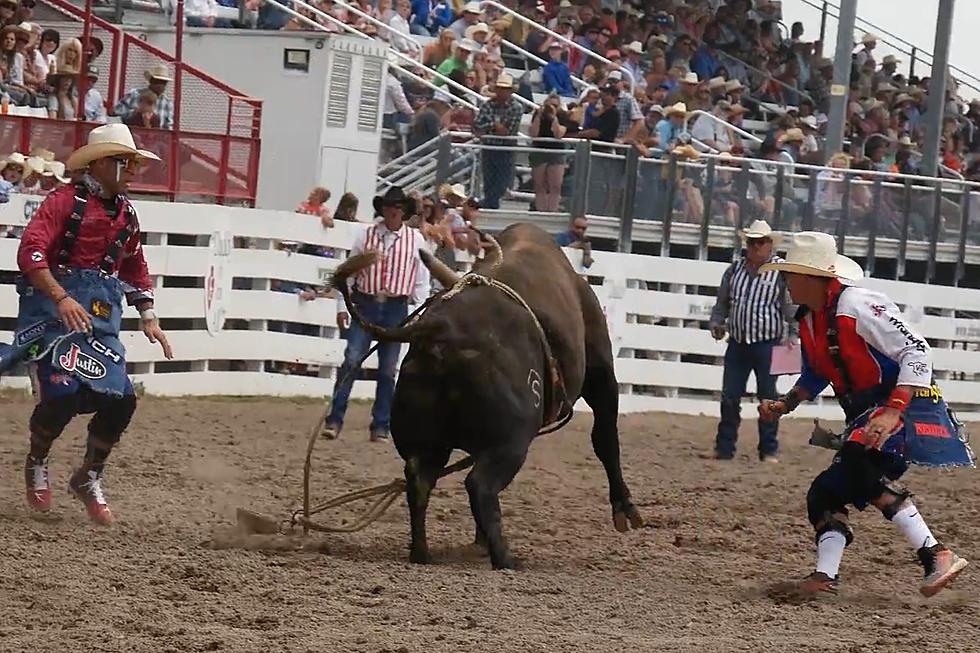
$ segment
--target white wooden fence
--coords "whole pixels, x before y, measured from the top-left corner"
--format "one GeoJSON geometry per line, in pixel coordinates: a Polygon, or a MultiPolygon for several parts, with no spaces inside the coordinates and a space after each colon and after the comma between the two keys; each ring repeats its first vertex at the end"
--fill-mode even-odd
{"type": "MultiPolygon", "coordinates": [[[[313,217],[286,212],[200,205],[141,202],[137,204],[143,231],[147,234],[146,256],[156,280],[157,306],[175,352],[175,362],[164,362],[158,346],[149,344],[139,332],[126,331],[122,337],[134,377],[150,393],[165,395],[329,395],[345,347],[337,329],[334,300],[300,301],[297,295],[272,289],[278,280],[317,284],[324,280],[345,255],[362,224],[342,223],[325,231],[313,217]],[[252,289],[233,289],[218,300],[227,315],[224,328],[213,335],[208,332],[204,282],[212,259],[209,246],[211,233],[227,231],[250,241],[251,248],[235,248],[226,261],[232,276],[252,289]],[[280,240],[332,247],[336,259],[289,253],[276,247],[280,240]],[[272,372],[278,361],[319,367],[319,377],[272,372]],[[300,325],[318,335],[302,335],[276,330],[278,322],[300,325]]],[[[716,414],[725,343],[713,341],[705,326],[725,264],[721,263],[602,252],[595,252],[595,264],[586,272],[605,308],[618,355],[617,368],[624,412],[646,410],[716,414]]],[[[945,394],[966,415],[980,412],[980,320],[963,317],[971,312],[980,316],[980,291],[868,279],[866,283],[887,293],[904,308],[907,318],[935,347],[935,364],[945,394]]],[[[13,195],[10,203],[0,206],[0,224],[24,225],[38,202],[13,195]]],[[[0,285],[0,318],[14,318],[18,307],[14,285],[0,285]]],[[[16,239],[0,239],[0,271],[16,271],[16,239]]],[[[841,413],[828,394],[820,403],[800,410],[802,414],[839,417],[841,413]]],[[[357,381],[353,394],[363,397],[373,394],[372,381],[357,381]]],[[[6,377],[3,385],[26,386],[24,377],[6,377]]],[[[568,250],[570,260],[581,273],[580,252],[568,250]]],[[[792,377],[780,377],[780,390],[789,388],[792,377]]],[[[9,342],[12,319],[7,331],[0,331],[0,340],[9,342]]],[[[374,356],[365,363],[368,369],[376,367],[374,356]]],[[[137,317],[130,308],[125,317],[137,317]]]]}

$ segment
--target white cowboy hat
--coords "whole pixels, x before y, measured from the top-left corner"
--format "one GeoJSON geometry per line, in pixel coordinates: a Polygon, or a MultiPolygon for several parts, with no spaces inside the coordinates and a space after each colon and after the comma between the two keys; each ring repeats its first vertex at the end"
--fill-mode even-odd
{"type": "Polygon", "coordinates": [[[482,14],[483,10],[481,7],[479,2],[469,2],[464,5],[463,9],[463,13],[482,14]]]}
{"type": "Polygon", "coordinates": [[[21,167],[24,172],[24,176],[29,175],[27,157],[19,152],[13,152],[6,157],[3,161],[0,161],[0,172],[9,165],[16,165],[21,167]]]}
{"type": "Polygon", "coordinates": [[[679,102],[666,108],[666,112],[665,115],[669,117],[670,116],[678,114],[687,117],[687,109],[686,104],[682,102],[679,102]]]}
{"type": "Polygon", "coordinates": [[[482,51],[482,46],[477,42],[469,38],[465,38],[456,43],[456,48],[464,50],[470,52],[478,52],[482,51]]]}
{"type": "Polygon", "coordinates": [[[746,228],[740,231],[739,234],[743,241],[750,239],[770,238],[773,241],[774,245],[779,243],[781,239],[781,235],[777,232],[773,232],[770,225],[764,220],[759,219],[754,221],[746,228]]]}
{"type": "Polygon", "coordinates": [[[45,169],[46,160],[39,156],[29,156],[26,161],[24,172],[25,177],[29,176],[32,174],[42,175],[45,169]]]}
{"type": "Polygon", "coordinates": [[[68,183],[69,179],[65,176],[66,168],[64,163],[57,161],[46,161],[42,176],[48,177],[52,176],[61,183],[68,183]]]}
{"type": "Polygon", "coordinates": [[[480,22],[470,26],[465,30],[464,39],[476,40],[473,38],[477,33],[490,34],[490,29],[486,22],[480,22]]]}
{"type": "Polygon", "coordinates": [[[152,152],[137,148],[131,132],[126,125],[119,123],[110,123],[93,129],[88,136],[87,144],[75,151],[67,158],[66,165],[67,169],[72,171],[84,168],[94,161],[102,158],[119,155],[126,155],[144,159],[159,161],[159,157],[152,152]]]}
{"type": "Polygon", "coordinates": [[[626,52],[632,52],[638,54],[643,54],[643,46],[641,42],[637,41],[633,41],[625,47],[626,52]]]}
{"type": "Polygon", "coordinates": [[[777,271],[822,277],[837,278],[849,281],[857,281],[864,276],[863,270],[858,263],[847,257],[837,253],[836,238],[827,234],[809,231],[796,233],[784,260],[765,264],[760,268],[760,272],[777,271]]]}
{"type": "Polygon", "coordinates": [[[454,196],[460,199],[465,200],[469,198],[469,195],[466,191],[465,187],[460,183],[451,185],[446,192],[446,197],[454,196]]]}
{"type": "Polygon", "coordinates": [[[680,81],[687,84],[695,84],[695,85],[700,83],[697,73],[693,72],[688,72],[680,81]]]}

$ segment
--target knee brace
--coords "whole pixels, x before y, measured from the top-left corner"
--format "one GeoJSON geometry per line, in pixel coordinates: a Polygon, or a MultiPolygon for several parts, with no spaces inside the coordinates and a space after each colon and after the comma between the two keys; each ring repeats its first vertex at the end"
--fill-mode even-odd
{"type": "Polygon", "coordinates": [[[29,426],[32,436],[52,442],[59,436],[70,421],[77,415],[80,408],[80,397],[76,394],[71,394],[42,401],[37,404],[30,418],[29,426]]]}
{"type": "Polygon", "coordinates": [[[884,517],[888,520],[892,520],[905,504],[907,500],[911,498],[912,493],[900,487],[893,483],[885,483],[883,492],[878,498],[889,498],[888,502],[883,506],[878,507],[884,517]]]}
{"type": "Polygon", "coordinates": [[[814,528],[818,528],[827,522],[827,516],[836,513],[848,514],[845,501],[819,483],[819,476],[811,485],[806,498],[808,517],[814,528]]]}
{"type": "Polygon", "coordinates": [[[824,515],[822,519],[822,525],[816,529],[815,539],[818,543],[822,535],[831,531],[835,531],[843,534],[847,545],[851,544],[854,538],[853,531],[848,524],[835,517],[832,513],[828,511],[824,515]]]}
{"type": "Polygon", "coordinates": [[[118,442],[122,434],[127,428],[136,409],[137,399],[135,395],[125,395],[121,397],[105,397],[101,399],[88,428],[89,436],[97,439],[110,447],[118,442]]]}

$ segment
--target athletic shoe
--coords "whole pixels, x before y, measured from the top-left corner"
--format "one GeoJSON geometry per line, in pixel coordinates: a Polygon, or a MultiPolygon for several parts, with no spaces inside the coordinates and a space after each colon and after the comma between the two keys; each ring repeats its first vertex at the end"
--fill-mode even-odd
{"type": "Polygon", "coordinates": [[[369,438],[371,442],[385,441],[389,439],[390,435],[388,429],[380,428],[374,428],[376,429],[371,429],[369,438]]]}
{"type": "Polygon", "coordinates": [[[51,507],[52,502],[47,461],[43,459],[39,460],[28,455],[25,464],[26,497],[29,506],[34,510],[46,513],[51,507]]]}
{"type": "Polygon", "coordinates": [[[101,485],[101,475],[93,470],[87,470],[83,467],[74,473],[69,482],[69,492],[76,498],[83,502],[85,506],[90,519],[98,524],[106,526],[111,525],[113,517],[104,497],[101,485]]]}
{"type": "Polygon", "coordinates": [[[330,423],[325,423],[321,429],[320,436],[329,440],[334,440],[340,437],[341,428],[339,425],[330,423]]]}
{"type": "Polygon", "coordinates": [[[917,552],[918,558],[924,569],[925,577],[920,587],[920,591],[925,597],[930,597],[936,594],[952,582],[969,563],[941,544],[937,544],[933,546],[920,548],[917,552]]]}
{"type": "Polygon", "coordinates": [[[815,571],[799,582],[799,589],[806,594],[817,594],[823,592],[837,594],[839,587],[839,576],[831,577],[822,572],[815,571]]]}

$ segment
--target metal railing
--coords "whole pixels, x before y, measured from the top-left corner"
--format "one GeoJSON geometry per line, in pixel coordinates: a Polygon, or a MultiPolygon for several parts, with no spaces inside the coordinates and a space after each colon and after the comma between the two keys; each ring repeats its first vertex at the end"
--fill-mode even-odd
{"type": "MultiPolygon", "coordinates": [[[[971,278],[980,273],[980,228],[980,184],[920,176],[789,163],[755,158],[725,158],[707,153],[692,161],[659,151],[642,158],[634,147],[617,148],[608,143],[568,140],[561,156],[566,166],[560,213],[539,217],[546,222],[560,224],[575,215],[586,215],[603,228],[594,236],[617,240],[620,251],[633,251],[634,241],[659,244],[661,253],[670,254],[672,246],[694,246],[703,259],[710,248],[739,248],[738,230],[756,218],[767,219],[776,231],[819,230],[836,235],[842,251],[861,259],[868,275],[955,285],[963,283],[969,266],[971,278]]],[[[441,175],[462,152],[474,155],[469,193],[480,197],[490,154],[507,152],[514,165],[499,211],[484,209],[488,220],[503,224],[512,220],[538,220],[538,213],[527,213],[529,194],[519,180],[537,156],[554,156],[557,150],[528,147],[515,138],[512,145],[451,142],[447,133],[438,149],[433,188],[443,182],[441,175]]]]}
{"type": "Polygon", "coordinates": [[[348,12],[353,13],[369,22],[379,28],[379,36],[393,47],[393,43],[394,39],[399,38],[415,47],[413,49],[416,53],[420,62],[423,48],[420,42],[410,34],[406,34],[396,31],[381,21],[342,0],[335,0],[333,1],[345,8],[348,12]],[[385,33],[390,35],[389,39],[380,36],[385,33]]]}
{"type": "MultiPolygon", "coordinates": [[[[481,0],[479,3],[481,7],[491,6],[503,13],[507,14],[539,31],[541,31],[549,35],[553,38],[581,52],[587,56],[601,61],[609,66],[613,65],[612,61],[557,33],[544,26],[539,24],[517,12],[493,0],[481,0]]],[[[635,80],[631,72],[625,68],[619,67],[619,70],[628,78],[630,87],[630,93],[632,94],[635,87],[635,80]]]]}
{"type": "MultiPolygon", "coordinates": [[[[933,54],[863,18],[859,15],[855,21],[862,26],[860,30],[872,32],[886,38],[880,39],[888,46],[910,58],[909,65],[909,74],[914,76],[916,59],[923,56],[928,57],[929,61],[922,60],[923,65],[932,66],[933,54]]],[[[826,16],[839,20],[839,6],[825,0],[819,3],[814,0],[801,0],[802,3],[821,12],[823,25],[826,16]]],[[[948,68],[957,73],[957,81],[976,92],[980,92],[980,78],[973,74],[950,63],[948,68]]],[[[855,27],[855,32],[859,31],[855,27]]]]}

